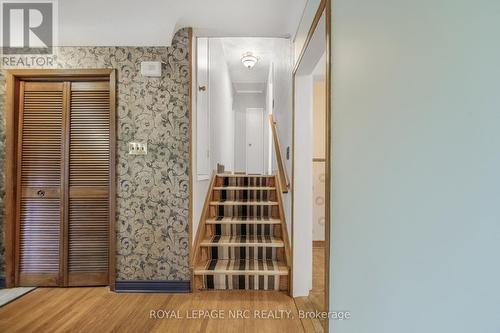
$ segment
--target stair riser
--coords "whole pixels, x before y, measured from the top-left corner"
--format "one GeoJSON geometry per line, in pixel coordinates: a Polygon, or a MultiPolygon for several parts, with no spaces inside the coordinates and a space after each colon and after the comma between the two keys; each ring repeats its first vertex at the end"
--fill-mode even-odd
{"type": "Polygon", "coordinates": [[[277,196],[275,190],[214,190],[213,197],[213,201],[277,201],[277,196]]]}
{"type": "Polygon", "coordinates": [[[237,259],[241,260],[244,259],[279,260],[283,258],[283,248],[277,247],[246,246],[226,246],[212,246],[204,248],[206,255],[206,259],[237,259]]]}
{"type": "Polygon", "coordinates": [[[215,224],[211,226],[213,235],[230,236],[234,235],[237,236],[274,236],[279,237],[281,236],[280,229],[280,225],[262,224],[215,224]]]}
{"type": "Polygon", "coordinates": [[[214,290],[263,290],[286,291],[288,287],[287,282],[288,278],[286,276],[274,275],[234,275],[219,274],[215,275],[203,275],[203,289],[214,290]]]}
{"type": "Polygon", "coordinates": [[[232,177],[218,176],[216,180],[215,186],[219,187],[224,186],[257,187],[275,187],[275,179],[272,177],[232,177]]]}
{"type": "Polygon", "coordinates": [[[222,205],[218,206],[210,206],[210,216],[217,217],[247,218],[277,218],[279,215],[279,210],[278,206],[258,205],[251,206],[241,205],[231,205],[227,206],[222,205]]]}

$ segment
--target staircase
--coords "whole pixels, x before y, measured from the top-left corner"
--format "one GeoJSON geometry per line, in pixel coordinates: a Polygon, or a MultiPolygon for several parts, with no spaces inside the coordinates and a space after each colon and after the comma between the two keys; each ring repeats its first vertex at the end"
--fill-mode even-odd
{"type": "Polygon", "coordinates": [[[196,237],[193,261],[193,290],[262,290],[289,291],[290,251],[278,177],[274,175],[259,175],[229,174],[223,173],[212,176],[196,237]]]}

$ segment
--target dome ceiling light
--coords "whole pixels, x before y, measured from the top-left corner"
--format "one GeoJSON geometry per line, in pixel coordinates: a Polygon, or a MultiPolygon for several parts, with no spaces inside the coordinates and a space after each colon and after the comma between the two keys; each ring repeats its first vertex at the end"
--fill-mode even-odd
{"type": "Polygon", "coordinates": [[[259,59],[250,52],[247,52],[242,56],[241,61],[244,66],[250,70],[251,69],[255,66],[259,59]]]}

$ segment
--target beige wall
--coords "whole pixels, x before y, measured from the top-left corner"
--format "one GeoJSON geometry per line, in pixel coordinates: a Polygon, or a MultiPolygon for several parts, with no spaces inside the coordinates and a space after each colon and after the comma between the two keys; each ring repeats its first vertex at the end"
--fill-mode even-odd
{"type": "Polygon", "coordinates": [[[325,85],[325,80],[320,80],[318,81],[314,81],[313,88],[313,158],[325,158],[325,130],[326,117],[325,110],[326,106],[325,85]]]}
{"type": "MultiPolygon", "coordinates": [[[[315,80],[313,84],[313,150],[313,158],[325,159],[325,140],[326,132],[325,123],[326,117],[326,88],[324,80],[315,80]]],[[[325,179],[325,161],[313,161],[313,240],[324,240],[325,238],[325,179]]]]}

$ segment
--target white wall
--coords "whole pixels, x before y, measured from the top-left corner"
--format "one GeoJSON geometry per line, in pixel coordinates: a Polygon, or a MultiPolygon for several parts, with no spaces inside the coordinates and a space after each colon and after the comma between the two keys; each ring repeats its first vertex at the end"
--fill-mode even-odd
{"type": "Polygon", "coordinates": [[[309,296],[309,291],[312,287],[312,255],[313,225],[312,221],[313,213],[313,199],[312,185],[313,181],[312,156],[312,120],[313,98],[313,79],[312,75],[306,75],[302,76],[296,76],[295,83],[296,92],[295,99],[295,122],[300,125],[295,127],[295,168],[294,191],[295,193],[294,200],[293,259],[293,297],[309,296]]]}
{"type": "Polygon", "coordinates": [[[204,180],[208,179],[212,171],[210,159],[210,140],[211,136],[210,125],[210,113],[209,96],[210,92],[209,88],[209,45],[208,38],[196,38],[197,42],[193,48],[193,58],[195,62],[193,68],[193,78],[196,83],[193,90],[193,105],[195,108],[192,121],[193,127],[196,133],[193,137],[197,139],[193,144],[195,148],[192,152],[197,156],[193,156],[193,160],[197,162],[192,164],[196,169],[196,180],[204,180]],[[205,87],[204,91],[197,88],[199,87],[205,87]]]}
{"type": "MultiPolygon", "coordinates": [[[[196,172],[192,172],[193,198],[192,207],[193,207],[192,220],[192,240],[194,244],[201,213],[205,199],[206,194],[208,190],[209,180],[207,179],[203,179],[198,176],[198,169],[196,172]]],[[[196,38],[193,38],[193,43],[192,47],[193,53],[193,66],[192,95],[193,100],[191,105],[196,106],[198,105],[198,80],[197,75],[200,71],[202,76],[205,76],[203,70],[198,71],[197,57],[197,45],[196,38]]],[[[198,168],[198,119],[199,117],[195,114],[199,111],[197,107],[192,110],[192,168],[198,168]]],[[[210,169],[208,173],[211,173],[210,169]]],[[[204,134],[202,130],[202,135],[204,134]]]]}
{"type": "Polygon", "coordinates": [[[234,135],[234,171],[246,171],[246,108],[265,108],[265,94],[263,93],[254,94],[248,93],[236,93],[234,96],[234,100],[233,107],[235,112],[234,135]]]}
{"type": "Polygon", "coordinates": [[[266,94],[265,98],[266,108],[266,116],[268,123],[267,129],[268,133],[268,142],[265,144],[269,147],[267,149],[268,163],[266,167],[266,171],[270,174],[272,174],[274,170],[272,166],[276,164],[274,156],[273,139],[270,125],[269,120],[269,115],[273,115],[274,94],[273,90],[274,78],[274,64],[271,62],[268,73],[268,77],[266,85],[266,94]]]}
{"type": "MultiPolygon", "coordinates": [[[[208,41],[208,80],[206,93],[209,99],[203,99],[202,103],[208,103],[210,127],[209,143],[210,165],[208,172],[209,176],[216,167],[217,162],[225,164],[226,170],[231,170],[234,165],[234,126],[233,97],[233,89],[227,65],[224,59],[224,53],[221,40],[211,37],[208,41]]],[[[198,64],[193,60],[193,80],[192,86],[193,96],[193,105],[198,106],[193,111],[192,123],[193,167],[197,168],[199,155],[198,134],[204,134],[199,127],[198,120],[204,117],[198,117],[197,112],[204,112],[198,100],[198,85],[202,85],[203,78],[198,82],[197,74],[204,75],[204,71],[197,68],[198,64]]],[[[208,188],[209,180],[198,176],[197,171],[193,176],[193,235],[192,240],[194,241],[208,188]]],[[[197,49],[196,38],[193,38],[193,58],[197,60],[197,49]]]]}
{"type": "Polygon", "coordinates": [[[337,333],[383,332],[388,333],[412,332],[497,333],[500,328],[500,134],[500,2],[496,0],[431,0],[409,1],[337,0],[333,2],[333,52],[332,121],[333,165],[331,251],[331,304],[334,310],[350,310],[352,320],[332,322],[331,331],[337,333]]]}
{"type": "MultiPolygon", "coordinates": [[[[276,40],[275,49],[275,58],[273,59],[274,77],[273,91],[275,104],[273,112],[277,125],[277,130],[280,142],[283,157],[290,180],[291,179],[292,163],[292,157],[290,153],[290,159],[286,159],[286,148],[292,146],[292,114],[291,110],[292,102],[292,85],[291,80],[293,56],[292,57],[291,41],[287,39],[276,40]]],[[[291,237],[291,193],[283,194],[283,202],[288,229],[288,233],[291,237]]],[[[274,170],[278,170],[275,164],[274,170]]],[[[273,156],[274,161],[277,159],[273,156]]]]}
{"type": "Polygon", "coordinates": [[[210,96],[211,130],[212,134],[211,147],[211,159],[212,169],[216,168],[217,163],[223,164],[226,170],[233,170],[234,166],[234,123],[233,100],[233,91],[231,79],[225,57],[221,39],[215,38],[209,39],[209,56],[210,60],[209,79],[209,85],[208,89],[210,96]]]}

